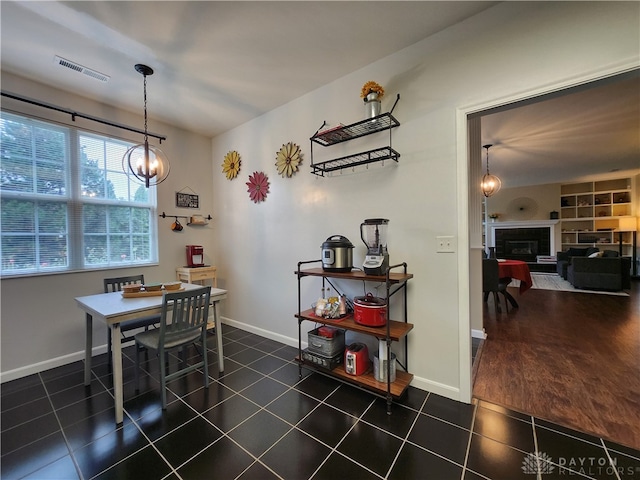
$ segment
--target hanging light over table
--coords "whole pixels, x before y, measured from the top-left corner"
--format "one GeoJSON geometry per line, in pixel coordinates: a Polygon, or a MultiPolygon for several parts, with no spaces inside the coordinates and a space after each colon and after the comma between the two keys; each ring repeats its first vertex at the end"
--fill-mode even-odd
{"type": "Polygon", "coordinates": [[[170,165],[168,160],[164,153],[157,147],[148,144],[147,113],[147,98],[146,87],[147,81],[146,77],[154,73],[152,68],[142,64],[135,64],[135,70],[143,75],[144,79],[144,143],[136,145],[128,149],[123,158],[123,171],[130,172],[148,188],[151,186],[159,184],[168,177],[170,169],[170,165]]]}
{"type": "Polygon", "coordinates": [[[489,144],[482,147],[486,149],[486,173],[482,179],[481,188],[484,196],[489,197],[493,195],[499,191],[501,187],[501,180],[497,176],[490,174],[489,169],[489,149],[493,144],[489,144]]]}

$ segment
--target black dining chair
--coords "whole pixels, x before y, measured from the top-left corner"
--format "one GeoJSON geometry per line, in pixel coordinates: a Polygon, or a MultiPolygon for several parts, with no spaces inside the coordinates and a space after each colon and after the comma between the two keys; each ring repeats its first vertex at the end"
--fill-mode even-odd
{"type": "MultiPolygon", "coordinates": [[[[211,286],[205,286],[196,289],[173,293],[165,293],[163,299],[161,319],[159,328],[141,332],[135,335],[136,347],[144,347],[157,351],[161,384],[162,410],[167,408],[166,389],[167,382],[201,368],[203,372],[205,389],[209,386],[207,351],[207,323],[211,286]],[[168,352],[175,349],[184,348],[190,344],[202,343],[202,361],[187,365],[184,354],[180,363],[182,367],[168,374],[168,352]]],[[[139,389],[140,348],[136,348],[135,383],[136,393],[139,389]]]]}
{"type": "Polygon", "coordinates": [[[499,273],[499,267],[498,260],[494,258],[482,258],[483,289],[484,301],[487,302],[489,293],[493,293],[494,302],[496,310],[496,314],[501,312],[501,307],[499,298],[499,294],[502,293],[505,300],[505,306],[508,314],[508,303],[506,295],[505,295],[507,287],[511,281],[511,278],[500,278],[499,273]]]}
{"type": "MultiPolygon", "coordinates": [[[[154,315],[126,322],[120,325],[121,339],[122,344],[134,341],[134,335],[127,336],[126,333],[140,328],[148,330],[150,326],[157,325],[160,321],[160,315],[154,315]]],[[[135,275],[133,276],[128,276],[108,278],[104,278],[104,292],[107,293],[121,291],[123,286],[137,283],[144,284],[144,275],[135,275]]],[[[111,363],[112,359],[112,337],[111,328],[108,328],[108,362],[111,363]]]]}

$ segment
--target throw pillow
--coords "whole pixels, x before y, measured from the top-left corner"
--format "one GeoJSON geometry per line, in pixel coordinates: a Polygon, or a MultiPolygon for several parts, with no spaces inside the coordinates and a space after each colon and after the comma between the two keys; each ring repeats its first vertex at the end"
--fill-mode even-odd
{"type": "Polygon", "coordinates": [[[598,251],[599,252],[595,252],[589,255],[588,258],[598,258],[602,257],[604,252],[598,251]]]}
{"type": "Polygon", "coordinates": [[[603,253],[603,257],[608,258],[614,258],[619,256],[619,254],[617,251],[609,250],[605,250],[603,253]]]}
{"type": "Polygon", "coordinates": [[[588,248],[587,248],[585,256],[589,257],[591,255],[594,253],[598,252],[600,250],[596,247],[590,247],[588,248]]]}

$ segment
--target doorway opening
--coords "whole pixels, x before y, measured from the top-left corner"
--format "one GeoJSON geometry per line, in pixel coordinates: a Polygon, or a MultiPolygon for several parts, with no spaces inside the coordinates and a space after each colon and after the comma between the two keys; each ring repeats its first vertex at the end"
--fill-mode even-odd
{"type": "MultiPolygon", "coordinates": [[[[638,117],[637,112],[640,104],[638,100],[639,70],[634,70],[628,72],[589,82],[576,87],[562,89],[548,94],[498,107],[487,109],[467,116],[467,122],[470,129],[472,119],[479,119],[481,134],[477,137],[479,145],[470,145],[470,151],[476,149],[481,152],[481,145],[489,143],[503,146],[502,150],[507,158],[510,150],[512,154],[510,158],[515,162],[523,157],[525,151],[529,156],[529,163],[535,163],[537,155],[543,159],[541,169],[537,185],[556,183],[570,183],[574,181],[599,175],[628,175],[638,176],[637,158],[638,146],[631,146],[631,150],[636,152],[635,160],[630,163],[624,163],[624,157],[620,154],[620,161],[612,161],[616,157],[608,156],[601,157],[599,164],[595,166],[586,159],[585,165],[576,164],[558,165],[560,159],[556,156],[550,160],[556,163],[556,168],[544,167],[545,161],[544,157],[550,155],[549,150],[550,144],[548,136],[536,149],[531,146],[535,139],[531,140],[528,148],[524,141],[518,143],[516,137],[508,136],[506,130],[497,128],[485,130],[482,120],[486,117],[504,112],[511,112],[510,118],[517,118],[517,110],[524,107],[536,105],[535,111],[539,111],[539,104],[556,101],[566,105],[569,100],[567,97],[576,94],[586,95],[594,98],[594,103],[600,99],[603,91],[617,89],[624,92],[628,85],[635,89],[637,95],[631,101],[636,110],[636,122],[638,117]],[[517,143],[517,148],[509,148],[510,143],[517,143]],[[505,134],[505,141],[498,138],[500,134],[505,134]],[[495,135],[489,138],[484,134],[495,135]],[[573,169],[572,176],[568,174],[573,169]],[[577,170],[584,167],[583,171],[577,170]],[[564,168],[568,165],[571,168],[564,168]]],[[[549,312],[541,302],[548,304],[555,301],[557,309],[563,308],[566,316],[571,317],[576,310],[572,310],[564,304],[562,292],[544,293],[537,292],[536,298],[540,298],[539,302],[521,302],[521,310],[527,305],[531,311],[523,312],[516,312],[517,316],[510,318],[506,317],[502,324],[497,319],[492,327],[501,328],[499,335],[509,336],[509,326],[515,328],[519,322],[521,328],[527,328],[526,322],[532,322],[536,317],[540,318],[549,312]],[[542,300],[543,295],[548,295],[547,300],[542,300]]],[[[568,144],[572,144],[570,138],[561,136],[565,133],[570,136],[576,136],[578,127],[591,128],[598,128],[595,121],[591,122],[584,121],[580,126],[574,124],[562,127],[557,122],[550,120],[554,117],[550,113],[547,121],[553,124],[553,130],[557,138],[559,152],[568,144]]],[[[514,253],[525,255],[533,254],[533,250],[539,250],[540,244],[535,244],[530,240],[510,239],[503,247],[514,253]]],[[[492,212],[490,200],[484,213],[480,212],[480,202],[470,198],[470,217],[474,215],[483,216],[483,226],[489,223],[486,217],[492,212]]],[[[505,172],[501,178],[503,182],[503,189],[516,188],[521,189],[528,187],[520,180],[509,182],[510,170],[514,167],[505,163],[505,172]]],[[[618,130],[615,126],[622,116],[618,111],[613,111],[607,116],[613,127],[604,129],[601,124],[598,133],[598,137],[602,143],[604,134],[618,130]]],[[[483,250],[488,251],[489,246],[486,241],[490,236],[484,236],[485,242],[476,238],[482,235],[481,231],[474,232],[472,226],[477,219],[470,218],[470,242],[471,246],[481,244],[483,250]],[[473,235],[477,236],[474,240],[473,235]]],[[[570,392],[570,388],[560,388],[555,393],[555,402],[566,403],[579,403],[567,397],[570,392]]],[[[501,175],[501,160],[498,147],[495,153],[492,149],[492,172],[501,175]]],[[[479,265],[480,256],[471,252],[470,259],[471,272],[481,269],[479,265]]],[[[607,300],[612,308],[622,308],[620,315],[624,316],[626,311],[623,303],[613,297],[607,300]]],[[[475,182],[473,172],[482,171],[481,165],[469,164],[469,182],[475,182]]],[[[528,414],[535,414],[530,406],[525,404],[515,410],[528,414]]],[[[637,283],[631,294],[636,296],[635,300],[631,299],[631,308],[637,308],[638,303],[637,296],[638,291],[637,283]]],[[[592,102],[583,104],[595,118],[595,107],[592,102]]],[[[470,162],[481,161],[481,155],[470,154],[470,162]]],[[[479,190],[470,184],[469,192],[471,196],[479,194],[479,190]]],[[[563,347],[549,340],[547,347],[550,349],[563,347]]],[[[551,356],[537,355],[535,361],[543,362],[551,356]]],[[[573,307],[578,309],[579,301],[585,302],[587,298],[583,297],[574,301],[573,307]]],[[[533,173],[522,173],[521,177],[531,179],[535,177],[533,173]]],[[[481,347],[480,352],[476,357],[476,362],[482,362],[483,352],[481,347]]],[[[582,396],[588,398],[590,394],[589,390],[582,391],[582,396]]],[[[542,209],[542,214],[549,218],[550,211],[542,209]]],[[[630,127],[637,132],[639,127],[636,123],[630,127]]],[[[640,206],[635,205],[635,215],[638,215],[640,206]]],[[[562,353],[563,358],[567,358],[568,353],[565,349],[562,353]]],[[[571,373],[579,376],[580,372],[576,370],[571,373]]],[[[585,114],[582,119],[588,119],[590,114],[585,114]]],[[[520,119],[520,126],[527,123],[520,119]]],[[[506,380],[504,386],[505,392],[508,387],[506,380]]],[[[472,393],[475,397],[475,390],[472,384],[472,393]]],[[[556,209],[561,210],[559,201],[556,209]]],[[[548,402],[544,407],[549,411],[548,402]]],[[[484,312],[481,304],[479,311],[484,312]]],[[[497,400],[498,405],[505,403],[497,400]]],[[[493,307],[487,311],[493,313],[493,307]]],[[[524,356],[527,352],[518,352],[524,356]]],[[[617,368],[624,369],[624,364],[617,368]]],[[[503,127],[499,122],[494,124],[503,127]]],[[[555,255],[556,251],[548,254],[555,255]]],[[[563,372],[556,372],[557,376],[563,372]]],[[[612,141],[612,146],[617,142],[612,141]]]]}

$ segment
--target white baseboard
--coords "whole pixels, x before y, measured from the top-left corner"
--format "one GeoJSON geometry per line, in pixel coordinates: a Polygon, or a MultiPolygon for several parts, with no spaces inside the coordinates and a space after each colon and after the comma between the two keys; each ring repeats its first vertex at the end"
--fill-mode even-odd
{"type": "MultiPolygon", "coordinates": [[[[84,360],[85,351],[80,351],[16,369],[0,373],[0,383],[2,383],[24,377],[32,374],[78,361],[84,360]]],[[[298,342],[297,338],[292,338],[225,317],[221,317],[222,323],[235,327],[296,348],[298,347],[298,342]]],[[[414,376],[411,386],[455,400],[459,401],[460,390],[454,387],[420,377],[414,376]]],[[[92,357],[107,352],[107,346],[105,345],[94,347],[92,351],[92,357]]],[[[479,330],[472,330],[472,336],[476,338],[484,338],[484,332],[479,330]]],[[[307,342],[303,341],[303,348],[307,348],[307,342]]]]}
{"type": "MultiPolygon", "coordinates": [[[[4,383],[9,381],[14,380],[47,370],[78,361],[84,360],[85,356],[84,350],[80,351],[58,357],[26,366],[0,373],[0,383],[4,383]]],[[[107,344],[92,348],[92,356],[100,355],[107,352],[107,344]]]]}
{"type": "MultiPolygon", "coordinates": [[[[298,347],[298,342],[297,338],[293,338],[282,335],[238,321],[225,317],[221,317],[222,323],[233,326],[235,327],[264,337],[296,348],[298,347]]],[[[302,342],[303,348],[307,348],[307,343],[303,338],[302,342]]]]}
{"type": "MultiPolygon", "coordinates": [[[[454,387],[436,382],[420,377],[414,376],[411,386],[455,400],[460,402],[460,390],[454,387]]],[[[241,329],[288,345],[297,348],[298,344],[297,339],[281,335],[250,325],[230,319],[226,317],[222,317],[223,323],[236,327],[241,329]]],[[[474,330],[475,334],[480,335],[484,338],[484,331],[474,330]]],[[[303,348],[307,348],[307,342],[303,341],[303,348]]]]}

